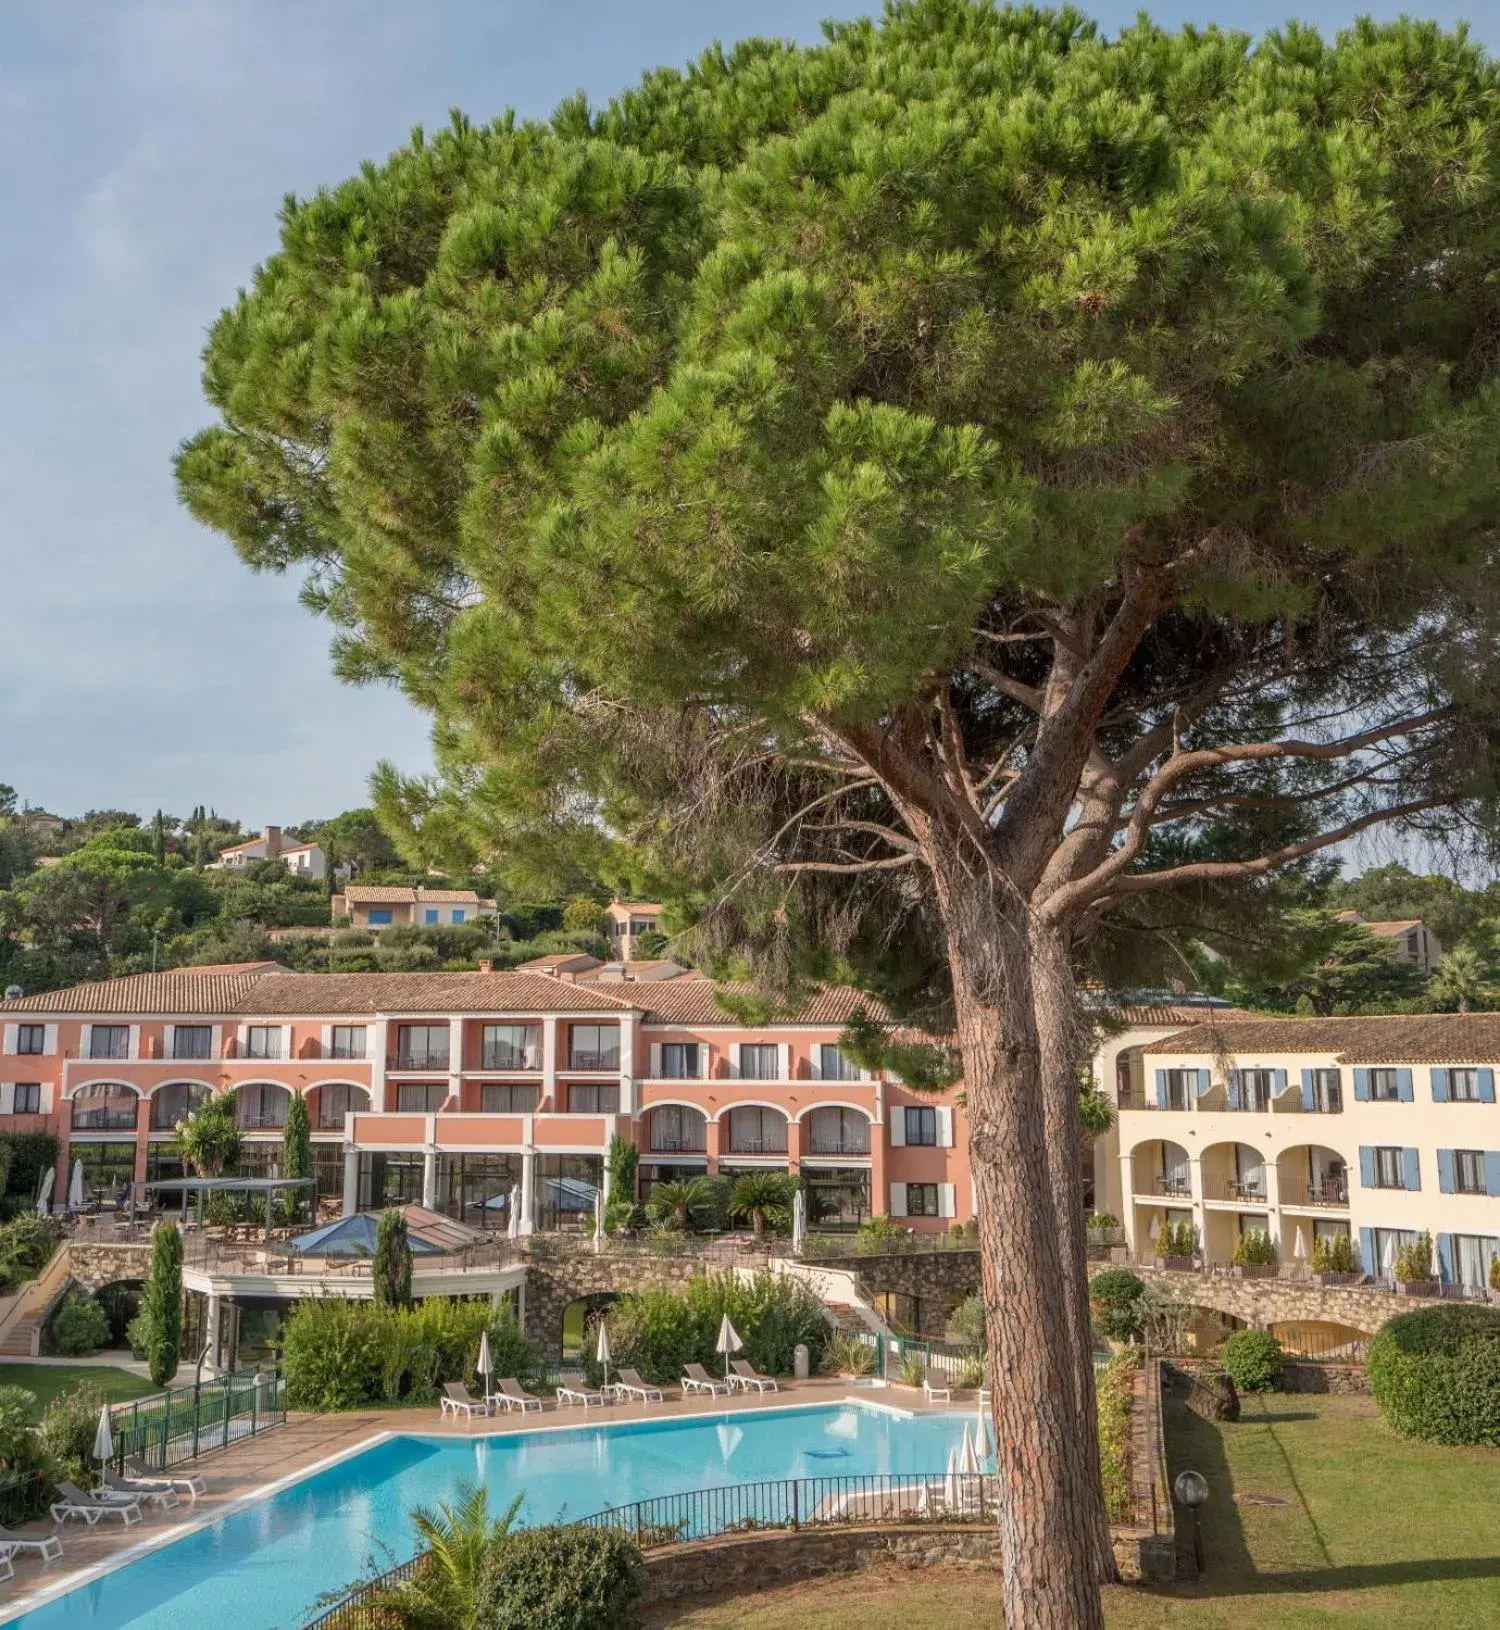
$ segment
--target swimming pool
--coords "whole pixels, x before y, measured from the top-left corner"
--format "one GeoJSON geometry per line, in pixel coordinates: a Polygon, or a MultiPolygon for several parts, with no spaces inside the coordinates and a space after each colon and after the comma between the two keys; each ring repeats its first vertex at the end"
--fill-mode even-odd
{"type": "Polygon", "coordinates": [[[567,1520],[660,1494],[766,1479],[940,1472],[972,1415],[913,1415],[859,1400],[837,1405],[805,1406],[457,1438],[395,1435],[44,1605],[5,1622],[15,1630],[56,1630],[83,1625],[108,1630],[295,1630],[321,1595],[352,1583],[371,1566],[386,1568],[415,1554],[409,1509],[449,1497],[464,1480],[486,1483],[497,1515],[520,1493],[524,1523],[567,1520]]]}

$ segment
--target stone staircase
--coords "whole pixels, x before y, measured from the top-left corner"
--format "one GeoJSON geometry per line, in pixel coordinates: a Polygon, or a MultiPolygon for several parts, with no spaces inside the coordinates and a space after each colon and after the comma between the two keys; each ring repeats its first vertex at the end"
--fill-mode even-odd
{"type": "Polygon", "coordinates": [[[794,1278],[806,1285],[821,1301],[831,1323],[845,1335],[873,1334],[890,1338],[894,1332],[869,1299],[855,1274],[848,1270],[831,1268],[804,1263],[793,1258],[773,1258],[768,1266],[776,1276],[794,1278]]]}
{"type": "Polygon", "coordinates": [[[0,1300],[0,1356],[16,1358],[35,1357],[40,1351],[41,1330],[51,1309],[68,1288],[72,1278],[69,1246],[65,1242],[57,1250],[37,1278],[20,1286],[14,1294],[0,1300]]]}

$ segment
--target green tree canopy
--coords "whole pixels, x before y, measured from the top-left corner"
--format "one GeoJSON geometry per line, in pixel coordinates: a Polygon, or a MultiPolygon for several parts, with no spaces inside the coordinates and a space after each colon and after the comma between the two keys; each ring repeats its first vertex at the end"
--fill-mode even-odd
{"type": "Polygon", "coordinates": [[[900,950],[899,988],[961,1046],[987,1277],[1007,1294],[987,1299],[1007,1525],[1007,1622],[1100,1624],[1094,1578],[1110,1566],[1096,1480],[1079,1178],[1075,963],[1108,923],[1140,921],[1169,936],[1177,903],[1258,879],[1383,821],[1444,829],[1491,798],[1500,464],[1500,94],[1494,65],[1466,37],[1420,23],[1358,24],[1334,44],[1297,25],[1264,38],[1139,24],[1106,41],[1079,13],[909,0],[805,49],[758,40],[652,75],[603,109],[570,100],[547,122],[453,123],[283,212],[281,247],[212,330],[203,377],[220,421],[183,445],[176,470],[184,501],[258,569],[307,568],[305,598],[337,624],[336,665],[350,679],[395,678],[436,716],[441,783],[412,790],[404,805],[485,853],[613,837],[700,904],[708,949],[754,949],[784,978],[836,951],[884,971],[900,950]]]}

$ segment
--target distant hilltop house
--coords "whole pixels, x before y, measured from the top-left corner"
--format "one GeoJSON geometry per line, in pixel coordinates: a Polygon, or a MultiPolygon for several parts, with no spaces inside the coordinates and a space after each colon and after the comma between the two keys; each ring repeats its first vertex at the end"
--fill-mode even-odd
{"type": "Polygon", "coordinates": [[[267,825],[262,835],[225,848],[209,868],[243,872],[253,864],[269,859],[279,860],[291,875],[321,882],[327,875],[327,864],[324,852],[319,844],[286,840],[279,826],[267,825]]]}
{"type": "Polygon", "coordinates": [[[625,902],[615,899],[606,909],[606,933],[614,959],[620,962],[630,962],[636,957],[635,942],[643,934],[661,932],[662,905],[652,903],[625,902]]]}
{"type": "Polygon", "coordinates": [[[484,916],[495,916],[497,909],[495,900],[482,898],[473,890],[430,889],[420,886],[381,885],[350,885],[332,898],[333,918],[347,918],[351,927],[377,931],[392,926],[458,926],[484,916]]]}
{"type": "Polygon", "coordinates": [[[66,829],[66,823],[64,819],[44,810],[32,809],[24,812],[22,819],[23,827],[29,837],[60,837],[66,829]]]}
{"type": "Polygon", "coordinates": [[[1338,912],[1338,921],[1361,925],[1377,937],[1395,941],[1397,959],[1403,963],[1415,967],[1425,974],[1432,974],[1443,957],[1443,946],[1421,919],[1404,919],[1385,921],[1366,921],[1354,910],[1338,912]]]}
{"type": "MultiPolygon", "coordinates": [[[[681,978],[702,978],[698,972],[665,958],[602,962],[597,958],[583,952],[546,954],[521,964],[518,971],[536,973],[566,982],[582,984],[648,983],[681,978]]],[[[480,963],[481,971],[490,964],[480,963]]]]}

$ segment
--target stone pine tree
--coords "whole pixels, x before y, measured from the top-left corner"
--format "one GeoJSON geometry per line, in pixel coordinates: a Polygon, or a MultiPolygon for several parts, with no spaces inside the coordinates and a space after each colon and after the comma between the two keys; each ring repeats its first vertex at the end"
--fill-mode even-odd
{"type": "Polygon", "coordinates": [[[756,41],[653,75],[603,109],[568,101],[547,123],[454,121],[335,188],[284,207],[281,246],[211,333],[204,384],[220,420],[181,448],[182,497],[259,569],[307,568],[306,599],[337,625],[336,667],[347,679],[395,679],[437,718],[440,778],[411,788],[409,806],[493,852],[556,854],[609,833],[644,871],[677,880],[705,952],[751,953],[768,983],[851,964],[951,1042],[966,1088],[999,1441],[1004,1598],[1010,1627],[1100,1625],[1098,1582],[1109,1566],[1093,1428],[1079,1166],[1079,969],[1128,927],[1166,940],[1201,901],[1263,897],[1275,874],[1382,822],[1462,834],[1492,799],[1500,432],[1500,102],[1495,66],[1464,36],[1417,23],[1359,24],[1333,44],[1298,26],[1263,38],[1137,25],[1106,41],[1076,12],[1005,11],[963,0],[910,0],[806,48],[756,41]]]}
{"type": "Polygon", "coordinates": [[[372,1278],[373,1298],[377,1304],[401,1307],[411,1306],[412,1258],[406,1217],[402,1210],[393,1207],[381,1212],[372,1262],[372,1278]]]}
{"type": "Polygon", "coordinates": [[[180,1232],[175,1224],[161,1222],[152,1231],[150,1264],[138,1314],[132,1332],[143,1351],[153,1385],[164,1387],[170,1383],[179,1365],[182,1333],[182,1245],[180,1232]]]}

